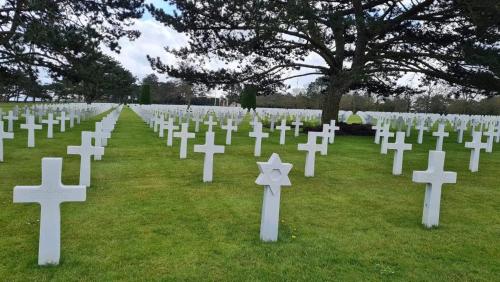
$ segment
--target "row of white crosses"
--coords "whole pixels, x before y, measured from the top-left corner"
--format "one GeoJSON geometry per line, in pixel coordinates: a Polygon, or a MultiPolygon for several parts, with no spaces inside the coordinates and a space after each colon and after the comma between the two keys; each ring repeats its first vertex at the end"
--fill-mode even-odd
{"type": "MultiPolygon", "coordinates": [[[[443,138],[448,137],[448,133],[444,131],[444,125],[439,124],[437,132],[433,134],[437,138],[436,151],[429,152],[429,168],[425,171],[414,171],[414,182],[427,184],[426,196],[424,201],[423,224],[427,227],[437,226],[439,222],[439,215],[441,188],[443,183],[456,183],[456,173],[444,171],[444,160],[445,154],[442,150],[443,138]]],[[[291,165],[282,163],[278,156],[274,154],[267,163],[259,163],[261,174],[255,183],[265,186],[261,223],[261,240],[266,241],[277,241],[279,213],[279,203],[281,186],[290,185],[287,175],[291,165]],[[282,169],[284,165],[289,165],[288,170],[284,173],[282,169]]],[[[305,175],[310,176],[314,175],[315,152],[326,152],[324,144],[334,141],[335,131],[328,128],[336,128],[333,120],[331,125],[323,125],[323,132],[309,132],[307,144],[299,144],[299,150],[307,150],[305,175]],[[321,144],[317,144],[317,137],[323,137],[321,144]]],[[[388,149],[396,151],[393,166],[393,175],[401,174],[404,151],[412,149],[412,145],[403,142],[408,133],[402,132],[396,132],[396,140],[393,144],[388,142],[389,138],[395,135],[390,130],[389,123],[378,124],[380,131],[377,130],[376,142],[382,140],[382,147],[381,151],[386,153],[388,149]]],[[[197,145],[195,151],[208,152],[205,159],[205,163],[212,162],[214,153],[220,153],[224,152],[224,147],[219,145],[217,149],[206,149],[213,146],[213,133],[207,135],[206,145],[197,145]]],[[[256,117],[252,122],[253,131],[248,134],[256,139],[254,154],[260,155],[261,140],[269,136],[262,131],[262,125],[256,117]]],[[[281,131],[290,130],[282,120],[281,125],[276,128],[281,131]]],[[[204,171],[204,181],[206,175],[211,175],[211,169],[208,173],[204,171]]],[[[491,136],[496,136],[492,132],[491,136]]]]}
{"type": "MultiPolygon", "coordinates": [[[[310,177],[314,176],[315,158],[316,151],[327,156],[328,144],[333,144],[335,140],[335,133],[339,128],[333,119],[329,124],[324,124],[321,132],[309,132],[308,137],[308,143],[298,145],[298,150],[302,150],[307,151],[304,175],[310,177]],[[318,138],[322,138],[320,144],[316,144],[318,138]]],[[[224,147],[217,147],[211,139],[211,136],[207,136],[204,147],[200,145],[195,145],[195,152],[202,152],[206,154],[203,180],[207,182],[212,180],[213,168],[213,154],[222,152],[224,147]]],[[[188,132],[188,123],[182,124],[180,132],[172,132],[170,131],[178,128],[173,124],[173,120],[169,118],[164,128],[168,130],[168,136],[167,145],[172,146],[171,136],[181,139],[180,146],[180,158],[183,159],[187,157],[187,140],[195,137],[195,133],[188,132]]],[[[256,157],[261,156],[262,140],[269,137],[269,133],[263,132],[263,126],[259,119],[256,113],[250,123],[254,129],[249,133],[249,137],[255,138],[254,153],[256,157]]],[[[152,114],[143,106],[132,105],[132,109],[147,123],[152,127],[156,128],[156,124],[159,124],[160,130],[159,137],[163,136],[161,132],[163,117],[162,115],[152,114]]],[[[220,127],[226,131],[226,145],[231,145],[232,131],[237,130],[237,125],[235,125],[231,118],[228,118],[226,124],[220,127]]],[[[280,131],[280,145],[285,144],[286,131],[291,130],[291,127],[286,125],[286,119],[281,119],[281,124],[275,128],[280,131]]],[[[213,121],[213,115],[208,115],[208,121],[204,122],[208,127],[207,133],[213,132],[213,126],[217,125],[217,122],[213,121]]],[[[294,124],[295,126],[295,132],[298,132],[301,124],[299,115],[297,113],[294,124]]]]}
{"type": "MultiPolygon", "coordinates": [[[[19,128],[27,130],[28,137],[27,140],[27,147],[31,148],[35,147],[35,131],[43,129],[41,124],[36,124],[35,116],[31,113],[29,108],[26,108],[25,117],[25,124],[21,124],[19,128]]],[[[52,112],[47,114],[47,119],[42,119],[42,123],[47,125],[47,138],[53,138],[53,125],[61,123],[61,132],[65,132],[65,124],[67,120],[71,121],[75,120],[80,123],[79,115],[72,115],[76,118],[71,118],[67,117],[64,111],[60,111],[60,116],[55,119],[52,112]]],[[[3,139],[14,139],[13,128],[13,121],[18,119],[18,117],[14,115],[14,111],[9,111],[8,115],[3,118],[8,120],[8,127],[7,131],[4,131],[4,124],[2,120],[0,120],[0,162],[3,162],[3,139]]],[[[98,114],[108,109],[108,106],[100,106],[99,110],[95,110],[94,114],[98,114]]],[[[74,127],[74,124],[70,122],[70,127],[74,127]]],[[[70,111],[73,113],[76,111],[70,111]]]]}
{"type": "MultiPolygon", "coordinates": [[[[456,183],[456,172],[445,172],[444,168],[445,152],[442,151],[442,138],[447,136],[444,132],[444,126],[440,124],[437,134],[433,135],[438,137],[436,151],[430,151],[427,171],[413,171],[413,181],[417,183],[426,183],[427,187],[425,193],[422,223],[427,228],[438,226],[439,222],[440,205],[442,184],[447,183],[456,183]]],[[[381,151],[387,153],[387,149],[395,150],[392,173],[394,175],[401,175],[402,171],[403,157],[404,151],[412,149],[412,144],[405,144],[406,133],[401,131],[396,132],[396,139],[394,143],[388,143],[388,137],[395,134],[390,134],[389,124],[387,122],[383,127],[380,122],[372,128],[376,130],[375,143],[382,137],[381,151]]],[[[421,138],[420,131],[419,132],[419,139],[421,138]]],[[[422,130],[422,128],[417,127],[417,129],[422,130]]]]}
{"type": "MultiPolygon", "coordinates": [[[[413,181],[417,183],[427,183],[425,195],[422,222],[427,228],[438,226],[439,219],[442,183],[456,183],[457,173],[444,171],[445,153],[442,149],[443,139],[449,136],[449,133],[444,131],[445,126],[444,123],[439,123],[437,132],[433,132],[433,136],[437,137],[436,150],[429,152],[428,169],[425,171],[414,171],[413,176],[413,181]]],[[[478,170],[479,157],[481,149],[491,150],[490,144],[492,144],[494,133],[493,126],[489,128],[488,143],[482,143],[481,138],[482,132],[474,132],[472,142],[466,142],[466,148],[472,148],[469,169],[473,172],[478,170]]],[[[400,175],[402,171],[403,151],[412,149],[412,144],[404,144],[405,132],[396,132],[396,143],[386,143],[386,149],[392,149],[396,151],[394,156],[393,171],[393,175],[400,175]]],[[[380,124],[377,126],[373,126],[377,131],[376,138],[388,135],[383,132],[388,130],[387,123],[379,133],[380,124]]]]}
{"type": "MultiPolygon", "coordinates": [[[[481,139],[483,134],[479,131],[473,132],[473,140],[466,143],[465,147],[472,149],[469,168],[472,172],[478,171],[480,150],[483,149],[487,152],[491,153],[493,148],[493,143],[495,139],[499,134],[494,125],[490,125],[487,132],[483,135],[487,136],[487,143],[482,143],[481,139]]],[[[382,124],[379,120],[376,125],[371,128],[375,130],[375,142],[377,145],[382,137],[381,150],[381,154],[387,154],[388,144],[388,138],[394,136],[394,133],[390,132],[389,123],[382,124]]],[[[398,132],[399,136],[396,141],[396,143],[392,143],[391,149],[396,150],[393,168],[393,174],[397,175],[401,174],[402,158],[403,154],[402,151],[407,150],[411,150],[411,148],[405,148],[404,139],[404,135],[398,132]]],[[[436,151],[443,151],[443,142],[444,138],[449,137],[449,132],[445,132],[445,122],[438,123],[438,130],[432,133],[433,137],[437,137],[436,142],[436,151]]],[[[416,126],[419,131],[419,143],[421,143],[421,133],[422,127],[416,126]]]]}
{"type": "Polygon", "coordinates": [[[90,186],[90,165],[92,156],[102,156],[104,153],[104,147],[91,145],[93,137],[98,145],[102,140],[110,137],[110,132],[102,132],[113,129],[122,107],[116,109],[102,120],[102,122],[96,123],[96,132],[82,131],[81,136],[82,140],[80,146],[68,146],[67,153],[80,155],[81,160],[79,185],[63,185],[61,179],[63,158],[42,158],[42,176],[41,185],[35,186],[18,186],[14,187],[13,198],[14,203],[37,203],[41,205],[40,222],[40,228],[38,262],[39,265],[58,265],[60,258],[60,247],[61,226],[60,205],[65,202],[82,202],[86,200],[86,188],[90,186]]]}

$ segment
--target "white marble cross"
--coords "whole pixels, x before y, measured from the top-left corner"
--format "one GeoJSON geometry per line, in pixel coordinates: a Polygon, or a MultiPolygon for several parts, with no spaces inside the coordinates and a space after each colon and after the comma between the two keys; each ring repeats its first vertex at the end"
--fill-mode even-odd
{"type": "Polygon", "coordinates": [[[203,178],[203,182],[212,182],[213,176],[213,158],[214,154],[219,153],[224,153],[226,147],[219,145],[214,144],[215,132],[206,132],[205,140],[205,144],[201,145],[194,145],[194,152],[201,153],[205,153],[204,161],[203,178]]]}
{"type": "Polygon", "coordinates": [[[420,183],[426,183],[426,187],[423,213],[422,224],[428,228],[435,226],[438,226],[439,222],[440,207],[442,184],[449,183],[456,183],[457,173],[455,172],[448,172],[444,171],[445,153],[444,151],[429,151],[428,167],[426,171],[413,171],[413,182],[420,183]]]}
{"type": "Polygon", "coordinates": [[[255,182],[258,185],[264,185],[264,192],[261,218],[260,237],[261,241],[272,242],[277,241],[278,237],[279,216],[281,187],[284,186],[292,186],[288,176],[289,173],[292,168],[291,164],[282,162],[278,154],[273,153],[268,162],[257,162],[260,173],[255,182]]]}
{"type": "Polygon", "coordinates": [[[413,120],[414,119],[410,118],[406,120],[406,137],[410,137],[411,133],[411,131],[413,124],[413,120]]]}
{"type": "Polygon", "coordinates": [[[81,146],[67,146],[67,154],[80,155],[80,172],[79,185],[90,186],[91,182],[91,155],[104,155],[104,147],[98,147],[92,145],[93,132],[83,131],[81,133],[81,146]]]}
{"type": "Polygon", "coordinates": [[[392,170],[393,175],[402,175],[403,155],[405,150],[411,150],[412,148],[412,144],[406,144],[405,141],[405,136],[406,136],[405,132],[397,132],[396,134],[396,138],[395,143],[388,143],[387,145],[387,149],[394,150],[395,150],[394,158],[393,163],[393,172],[392,170]]]}
{"type": "Polygon", "coordinates": [[[422,144],[423,140],[423,133],[429,128],[425,127],[425,123],[426,122],[422,121],[416,126],[416,128],[418,131],[418,135],[417,142],[418,144],[422,144]]]}
{"type": "Polygon", "coordinates": [[[167,137],[167,146],[172,146],[173,142],[174,130],[178,130],[180,126],[174,125],[174,118],[169,118],[166,127],[168,136],[167,137]]]}
{"type": "Polygon", "coordinates": [[[388,123],[386,123],[383,127],[380,133],[379,132],[381,139],[382,137],[381,148],[381,154],[387,154],[387,146],[388,140],[390,137],[394,137],[394,133],[392,132],[390,132],[390,124],[388,123]]]}
{"type": "Polygon", "coordinates": [[[310,131],[308,133],[308,139],[307,143],[303,144],[298,144],[298,150],[301,151],[307,151],[305,165],[305,176],[308,177],[312,177],[314,176],[315,164],[315,153],[319,151],[321,151],[321,145],[316,143],[317,139],[318,135],[319,136],[318,132],[314,132],[310,131]]]}
{"type": "Polygon", "coordinates": [[[276,120],[275,121],[275,117],[274,115],[270,117],[270,132],[274,132],[275,128],[275,124],[276,120]]]}
{"type": "Polygon", "coordinates": [[[324,156],[326,156],[328,152],[328,145],[330,129],[330,125],[328,124],[323,124],[322,131],[323,132],[318,133],[318,136],[322,138],[321,145],[321,149],[320,154],[324,156]]]}
{"type": "Polygon", "coordinates": [[[103,118],[101,122],[101,124],[103,135],[104,138],[101,138],[101,146],[106,147],[108,142],[107,142],[110,137],[111,139],[111,134],[114,129],[114,122],[115,122],[112,117],[106,116],[108,117],[103,118]]]}
{"type": "Polygon", "coordinates": [[[255,156],[257,157],[261,155],[261,142],[263,138],[267,138],[269,137],[269,133],[264,133],[262,130],[262,123],[258,122],[254,123],[253,132],[249,132],[249,137],[251,137],[255,138],[254,155],[255,156]]]}
{"type": "Polygon", "coordinates": [[[14,133],[4,131],[4,125],[3,121],[0,121],[0,162],[3,162],[3,139],[13,139],[14,137],[14,133]]]}
{"type": "Polygon", "coordinates": [[[204,120],[202,116],[196,116],[192,119],[195,123],[195,133],[198,133],[199,131],[200,122],[203,122],[204,120]]]}
{"type": "Polygon", "coordinates": [[[35,123],[35,117],[32,115],[28,115],[26,118],[26,124],[21,124],[20,127],[22,129],[27,129],[28,131],[28,147],[35,147],[35,130],[39,130],[42,129],[42,125],[36,124],[35,123]]]}
{"type": "Polygon", "coordinates": [[[182,123],[180,132],[174,132],[173,137],[182,139],[181,140],[180,147],[180,159],[185,159],[187,156],[187,147],[188,139],[191,138],[195,138],[195,133],[192,133],[188,132],[188,123],[182,123]]]}
{"type": "Polygon", "coordinates": [[[13,132],[14,121],[19,119],[14,113],[13,111],[9,111],[7,116],[4,116],[3,118],[8,121],[8,132],[13,132]]]}
{"type": "Polygon", "coordinates": [[[158,128],[159,128],[160,121],[164,119],[163,115],[157,114],[156,116],[155,114],[153,126],[153,130],[155,133],[158,132],[158,128]]]}
{"type": "Polygon", "coordinates": [[[488,131],[483,134],[486,136],[487,136],[487,146],[485,151],[488,153],[492,153],[493,149],[493,145],[494,139],[497,135],[497,131],[496,133],[495,128],[492,123],[491,125],[488,127],[488,131]]]}
{"type": "Polygon", "coordinates": [[[206,120],[204,123],[206,125],[208,125],[208,131],[211,132],[213,131],[213,126],[217,125],[217,122],[213,121],[213,117],[214,116],[210,115],[207,122],[206,120]]]}
{"type": "Polygon", "coordinates": [[[220,127],[225,130],[226,130],[226,145],[231,145],[232,133],[232,131],[237,131],[237,126],[235,125],[233,125],[233,123],[232,119],[227,119],[227,124],[220,127]]]}
{"type": "MultiPolygon", "coordinates": [[[[110,133],[106,131],[103,130],[101,122],[96,122],[95,125],[95,130],[92,135],[94,135],[93,136],[95,143],[94,142],[95,147],[101,147],[103,143],[104,142],[101,141],[106,140],[111,137],[110,133]]],[[[94,160],[101,160],[103,155],[97,154],[95,155],[94,156],[94,160]]]]}
{"type": "Polygon", "coordinates": [[[65,132],[65,125],[67,120],[69,120],[69,117],[66,116],[66,112],[65,111],[61,111],[60,116],[59,115],[56,119],[60,121],[60,132],[65,132]]]}
{"type": "Polygon", "coordinates": [[[459,125],[457,129],[458,133],[457,140],[458,143],[462,143],[463,141],[463,134],[466,129],[467,131],[467,122],[465,120],[461,120],[459,125]]]}
{"type": "Polygon", "coordinates": [[[75,117],[77,124],[80,124],[81,122],[81,113],[78,109],[76,112],[75,110],[75,117]]]}
{"type": "Polygon", "coordinates": [[[53,126],[54,124],[58,124],[59,122],[58,120],[54,119],[53,114],[54,113],[48,113],[48,116],[46,120],[42,120],[42,123],[47,124],[47,138],[53,138],[53,126]]]}
{"type": "Polygon", "coordinates": [[[276,129],[280,131],[280,145],[284,145],[285,143],[285,141],[286,131],[291,129],[290,126],[286,126],[286,119],[282,119],[281,121],[281,125],[280,126],[276,126],[276,129]]]}
{"type": "Polygon", "coordinates": [[[375,130],[375,136],[374,143],[376,144],[380,144],[380,133],[381,133],[383,128],[382,121],[383,120],[379,119],[378,118],[377,123],[375,126],[372,126],[372,129],[375,130]]]}
{"type": "Polygon", "coordinates": [[[338,126],[336,126],[336,122],[335,120],[331,120],[330,123],[328,135],[328,140],[330,144],[332,144],[334,143],[336,134],[335,131],[339,130],[341,128],[338,126]]]}
{"type": "Polygon", "coordinates": [[[479,165],[480,153],[481,149],[486,149],[487,147],[487,143],[482,143],[482,132],[478,131],[477,131],[473,133],[473,140],[470,142],[466,142],[464,147],[472,149],[471,152],[470,160],[469,165],[469,170],[472,172],[477,172],[478,170],[479,165]]]}
{"type": "Polygon", "coordinates": [[[74,127],[74,123],[75,119],[76,119],[74,110],[70,110],[69,118],[70,124],[70,128],[73,128],[74,127]]]}
{"type": "Polygon", "coordinates": [[[164,120],[164,118],[162,115],[158,120],[159,127],[158,129],[159,137],[162,138],[164,137],[164,130],[166,129],[166,125],[168,125],[168,122],[164,120]]]}
{"type": "Polygon", "coordinates": [[[60,205],[64,202],[82,202],[86,200],[86,189],[84,185],[73,186],[69,186],[61,184],[62,164],[62,158],[42,158],[42,182],[40,186],[15,186],[13,194],[13,203],[39,203],[41,207],[38,265],[58,265],[60,257],[60,240],[61,232],[60,205]]]}
{"type": "Polygon", "coordinates": [[[443,142],[444,138],[449,136],[449,133],[444,131],[445,129],[445,125],[444,123],[440,123],[438,126],[438,131],[431,134],[436,137],[437,137],[436,150],[437,151],[442,151],[443,146],[443,142]]]}
{"type": "Polygon", "coordinates": [[[294,136],[297,137],[299,136],[300,126],[303,125],[303,124],[300,119],[299,115],[296,115],[296,117],[295,121],[291,123],[295,127],[294,130],[294,136]]]}

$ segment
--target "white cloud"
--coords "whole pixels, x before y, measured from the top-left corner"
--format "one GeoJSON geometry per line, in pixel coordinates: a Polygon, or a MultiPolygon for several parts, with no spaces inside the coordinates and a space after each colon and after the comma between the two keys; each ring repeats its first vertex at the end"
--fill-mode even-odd
{"type": "MultiPolygon", "coordinates": [[[[125,38],[120,40],[121,52],[117,54],[104,47],[103,51],[116,59],[127,69],[133,73],[139,80],[149,74],[154,73],[146,56],[159,57],[165,62],[170,62],[175,61],[175,58],[164,50],[165,46],[176,48],[183,46],[187,44],[187,37],[184,35],[152,19],[141,19],[135,21],[132,28],[140,31],[141,35],[138,39],[131,41],[125,38]]],[[[156,73],[162,81],[166,80],[166,75],[156,73]]]]}
{"type": "MultiPolygon", "coordinates": [[[[130,71],[140,80],[149,74],[154,73],[159,77],[161,81],[165,81],[169,77],[164,74],[159,74],[154,71],[146,57],[148,55],[155,57],[160,57],[164,63],[171,64],[177,61],[175,57],[165,51],[164,47],[177,48],[188,45],[188,38],[186,35],[179,33],[173,29],[165,26],[152,18],[148,17],[143,17],[142,19],[134,20],[134,24],[131,28],[141,31],[141,36],[137,39],[133,41],[123,38],[119,41],[121,48],[121,53],[115,53],[104,47],[103,48],[104,53],[108,54],[118,60],[124,67],[130,71]]],[[[305,87],[311,82],[315,80],[318,76],[307,76],[284,81],[291,88],[300,88],[305,87]]],[[[236,68],[237,63],[225,65],[219,60],[213,59],[204,66],[211,69],[216,69],[222,67],[236,68]]],[[[319,65],[325,65],[324,61],[318,54],[310,54],[305,61],[306,64],[319,65]]],[[[298,71],[292,71],[284,75],[288,76],[307,73],[313,70],[303,68],[298,71]]],[[[222,95],[218,90],[217,96],[222,95]]]]}

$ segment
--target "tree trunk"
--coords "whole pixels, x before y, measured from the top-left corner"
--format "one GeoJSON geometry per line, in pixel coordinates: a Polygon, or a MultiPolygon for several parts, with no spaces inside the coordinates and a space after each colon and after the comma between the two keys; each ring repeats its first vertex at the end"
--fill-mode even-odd
{"type": "Polygon", "coordinates": [[[340,108],[340,102],[343,95],[348,92],[349,86],[349,80],[344,78],[340,75],[332,75],[329,80],[329,84],[322,108],[322,124],[328,123],[332,120],[338,121],[338,116],[340,108]]]}

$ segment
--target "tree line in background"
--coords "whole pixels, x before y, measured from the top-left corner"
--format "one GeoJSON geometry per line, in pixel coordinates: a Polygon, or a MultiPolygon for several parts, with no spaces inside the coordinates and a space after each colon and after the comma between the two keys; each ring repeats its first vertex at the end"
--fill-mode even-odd
{"type": "MultiPolygon", "coordinates": [[[[439,113],[437,114],[461,114],[500,115],[500,96],[484,97],[474,92],[464,93],[458,96],[454,95],[456,91],[446,85],[440,84],[431,84],[425,88],[421,88],[417,91],[413,89],[396,94],[382,95],[375,93],[364,91],[352,91],[342,97],[340,104],[340,110],[361,111],[405,112],[439,113]]],[[[320,77],[310,83],[306,89],[299,90],[293,95],[289,93],[257,96],[256,104],[258,107],[285,108],[297,108],[322,109],[323,98],[324,92],[327,87],[324,83],[324,78],[320,77]]]]}
{"type": "MultiPolygon", "coordinates": [[[[400,97],[389,97],[381,99],[373,95],[351,94],[346,94],[341,98],[340,106],[340,110],[361,111],[404,112],[438,113],[439,114],[461,114],[484,115],[500,115],[500,97],[496,97],[486,98],[479,101],[463,99],[457,99],[438,94],[431,96],[422,95],[411,99],[407,99],[400,97]]],[[[256,106],[274,108],[321,109],[322,98],[316,97],[312,97],[305,93],[300,95],[284,94],[278,94],[256,97],[256,106]]]]}

